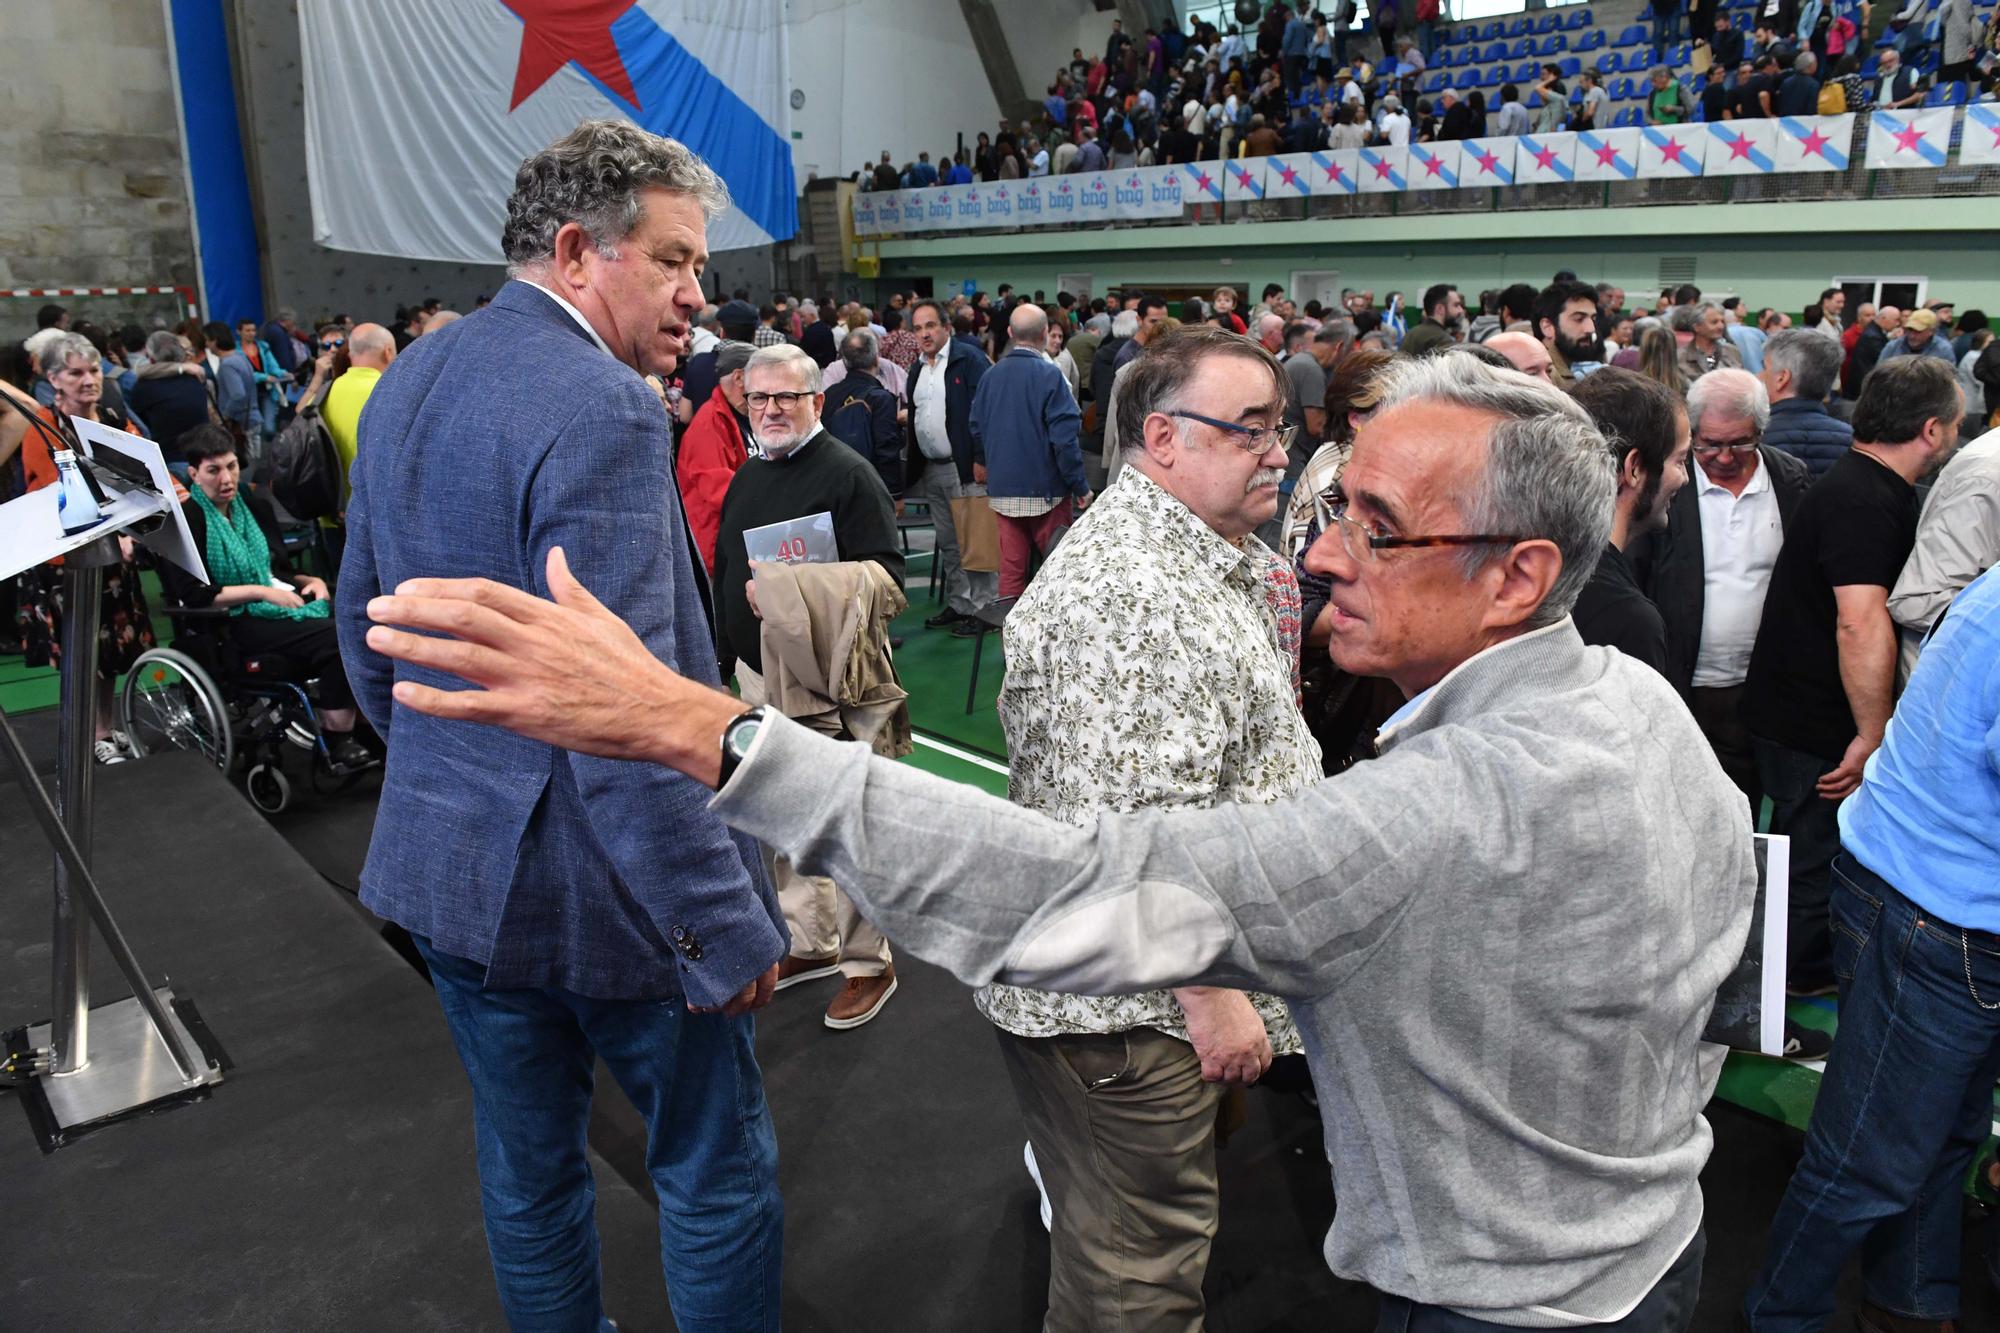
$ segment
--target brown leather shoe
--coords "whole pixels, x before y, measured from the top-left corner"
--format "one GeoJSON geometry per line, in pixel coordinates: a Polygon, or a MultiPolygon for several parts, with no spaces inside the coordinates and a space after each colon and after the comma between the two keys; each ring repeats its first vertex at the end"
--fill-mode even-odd
{"type": "Polygon", "coordinates": [[[1959,1333],[1956,1320],[1924,1320],[1893,1314],[1871,1305],[1864,1304],[1856,1314],[1856,1326],[1860,1333],[1959,1333]]]}
{"type": "Polygon", "coordinates": [[[825,1017],[826,1027],[841,1030],[862,1026],[877,1016],[897,987],[894,970],[891,966],[878,976],[849,978],[841,991],[830,1004],[825,1017]]]}
{"type": "Polygon", "coordinates": [[[774,990],[779,991],[800,983],[840,975],[838,958],[812,959],[789,956],[780,961],[777,980],[774,990]]]}

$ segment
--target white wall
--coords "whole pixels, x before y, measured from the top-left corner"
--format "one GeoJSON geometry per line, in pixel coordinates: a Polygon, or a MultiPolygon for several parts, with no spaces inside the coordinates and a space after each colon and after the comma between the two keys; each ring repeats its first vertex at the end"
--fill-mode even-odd
{"type": "Polygon", "coordinates": [[[790,69],[794,89],[804,94],[804,105],[793,112],[793,160],[801,186],[812,172],[822,177],[850,174],[887,148],[898,166],[927,150],[934,160],[963,133],[969,147],[979,131],[993,132],[1000,112],[958,6],[953,0],[787,0],[790,69]]]}

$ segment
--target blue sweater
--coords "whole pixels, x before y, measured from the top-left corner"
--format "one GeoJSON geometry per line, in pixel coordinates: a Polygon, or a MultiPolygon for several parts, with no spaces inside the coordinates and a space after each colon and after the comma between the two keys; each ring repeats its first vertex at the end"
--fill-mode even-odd
{"type": "Polygon", "coordinates": [[[1788,399],[1772,405],[1770,420],[1763,438],[1765,445],[1780,449],[1804,462],[1815,481],[1852,445],[1852,431],[1849,425],[1831,416],[1820,403],[1799,399],[1788,399]]]}
{"type": "Polygon", "coordinates": [[[973,461],[987,468],[987,491],[995,497],[1036,497],[1052,500],[1089,494],[1079,442],[1081,413],[1061,371],[1045,356],[1032,348],[1015,346],[981,377],[973,401],[969,424],[973,446],[973,461]]]}

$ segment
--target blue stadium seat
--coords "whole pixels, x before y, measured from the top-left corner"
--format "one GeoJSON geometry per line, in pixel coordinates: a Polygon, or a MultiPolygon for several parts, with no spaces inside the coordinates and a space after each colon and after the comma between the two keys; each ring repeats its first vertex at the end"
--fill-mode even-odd
{"type": "Polygon", "coordinates": [[[1587,9],[1571,9],[1565,17],[1563,26],[1565,30],[1572,32],[1592,27],[1594,22],[1593,14],[1587,9]]]}
{"type": "Polygon", "coordinates": [[[1515,82],[1525,85],[1536,82],[1540,74],[1540,64],[1532,60],[1527,60],[1514,67],[1512,77],[1515,82]]]}
{"type": "Polygon", "coordinates": [[[1421,86],[1421,91],[1426,94],[1435,94],[1443,91],[1450,86],[1450,76],[1447,72],[1440,70],[1429,75],[1421,86]]]}
{"type": "Polygon", "coordinates": [[[1530,21],[1525,17],[1518,17],[1508,24],[1505,32],[1506,38],[1515,39],[1529,35],[1531,28],[1530,21]]]}
{"type": "Polygon", "coordinates": [[[1560,30],[1562,21],[1560,15],[1552,11],[1545,11],[1539,20],[1534,23],[1533,32],[1538,35],[1545,35],[1560,30]]]}
{"type": "Polygon", "coordinates": [[[1643,125],[1643,117],[1639,108],[1628,107],[1617,113],[1613,120],[1613,128],[1637,127],[1643,125]]]}
{"type": "Polygon", "coordinates": [[[1594,29],[1585,33],[1583,37],[1578,41],[1573,49],[1581,53],[1589,52],[1601,49],[1606,46],[1606,37],[1601,29],[1594,29]]]}
{"type": "Polygon", "coordinates": [[[1624,55],[1613,49],[1602,54],[1596,59],[1596,67],[1601,73],[1610,74],[1623,72],[1626,62],[1624,55]]]}
{"type": "Polygon", "coordinates": [[[1518,60],[1531,57],[1536,54],[1536,44],[1532,38],[1523,37],[1513,41],[1509,46],[1507,52],[1507,59],[1518,60]]]}
{"type": "Polygon", "coordinates": [[[1638,24],[1633,24],[1623,29],[1612,44],[1621,49],[1644,45],[1648,40],[1645,28],[1638,24]]]}
{"type": "Polygon", "coordinates": [[[1879,59],[1871,54],[1863,64],[1859,72],[1863,79],[1873,79],[1877,76],[1879,68],[1879,59]]]}
{"type": "Polygon", "coordinates": [[[1680,42],[1668,53],[1667,66],[1676,69],[1690,65],[1692,48],[1689,42],[1680,42]]]}
{"type": "Polygon", "coordinates": [[[1556,62],[1563,76],[1567,79],[1575,79],[1582,71],[1582,61],[1575,56],[1566,56],[1556,62]]]}
{"type": "Polygon", "coordinates": [[[1484,80],[1480,69],[1469,67],[1459,72],[1452,86],[1459,91],[1468,91],[1482,86],[1484,80]]]}
{"type": "Polygon", "coordinates": [[[1531,90],[1522,104],[1527,109],[1531,111],[1540,109],[1543,104],[1543,100],[1538,90],[1531,90]]]}
{"type": "Polygon", "coordinates": [[[1482,40],[1490,41],[1502,37],[1504,30],[1504,24],[1496,20],[1487,23],[1480,31],[1480,36],[1482,40]]]}
{"type": "Polygon", "coordinates": [[[1628,100],[1638,94],[1633,80],[1627,77],[1621,76],[1610,81],[1606,86],[1607,95],[1614,101],[1621,101],[1628,100]]]}
{"type": "Polygon", "coordinates": [[[1933,87],[1927,97],[1924,106],[1928,108],[1951,107],[1956,108],[1966,104],[1968,92],[1966,83],[1958,81],[1955,81],[1933,87]]]}
{"type": "Polygon", "coordinates": [[[1570,105],[1575,106],[1580,105],[1582,101],[1582,90],[1580,86],[1571,88],[1567,99],[1570,105]]]}
{"type": "Polygon", "coordinates": [[[1507,48],[1505,43],[1496,41],[1488,44],[1481,50],[1479,58],[1486,63],[1493,63],[1507,58],[1507,48]]]}

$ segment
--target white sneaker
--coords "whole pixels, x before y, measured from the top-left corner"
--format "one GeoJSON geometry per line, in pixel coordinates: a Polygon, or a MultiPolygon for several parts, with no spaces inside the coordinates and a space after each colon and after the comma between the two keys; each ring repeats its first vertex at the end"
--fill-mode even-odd
{"type": "Polygon", "coordinates": [[[127,762],[130,757],[113,739],[106,738],[95,742],[93,749],[95,761],[102,766],[127,762]]]}
{"type": "Polygon", "coordinates": [[[1026,1168],[1037,1189],[1040,1201],[1040,1218],[1046,1231],[1052,1231],[1052,1207],[1040,1173],[1031,1141],[1024,1144],[1024,1160],[1026,1168]]]}
{"type": "Polygon", "coordinates": [[[137,748],[127,733],[114,729],[110,734],[109,738],[128,758],[138,758],[137,748]]]}

